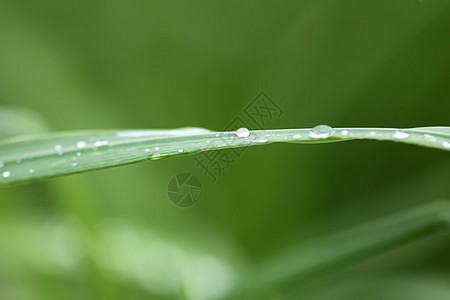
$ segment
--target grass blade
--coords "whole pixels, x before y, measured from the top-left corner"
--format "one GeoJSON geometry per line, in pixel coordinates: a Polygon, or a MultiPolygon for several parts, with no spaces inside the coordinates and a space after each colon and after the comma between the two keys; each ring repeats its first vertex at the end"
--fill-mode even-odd
{"type": "Polygon", "coordinates": [[[438,234],[439,227],[448,228],[448,214],[450,210],[450,201],[442,200],[430,203],[367,222],[308,243],[304,243],[291,247],[272,257],[240,281],[246,283],[237,287],[227,299],[259,299],[250,296],[274,287],[298,287],[300,283],[336,270],[343,266],[358,262],[422,237],[438,234]]]}
{"type": "Polygon", "coordinates": [[[66,132],[12,138],[0,141],[0,185],[11,184],[111,167],[145,161],[197,153],[203,151],[219,150],[223,149],[244,147],[279,142],[316,143],[342,141],[360,139],[401,142],[443,150],[450,151],[450,127],[426,127],[406,129],[380,128],[332,128],[328,126],[323,125],[308,129],[288,129],[244,131],[239,134],[233,131],[223,132],[215,132],[200,128],[186,128],[170,130],[117,130],[66,132]]]}

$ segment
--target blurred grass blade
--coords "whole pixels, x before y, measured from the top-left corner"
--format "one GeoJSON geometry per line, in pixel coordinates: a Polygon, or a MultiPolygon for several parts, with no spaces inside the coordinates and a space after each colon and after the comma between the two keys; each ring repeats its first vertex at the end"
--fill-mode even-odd
{"type": "Polygon", "coordinates": [[[450,127],[427,127],[411,129],[371,128],[332,128],[328,126],[323,125],[308,129],[292,129],[241,131],[243,132],[215,132],[200,128],[185,128],[170,130],[125,130],[89,131],[56,133],[19,137],[7,139],[0,142],[0,185],[9,184],[76,173],[145,161],[196,153],[204,151],[243,147],[279,142],[316,143],[362,139],[400,142],[450,151],[450,127]]]}
{"type": "Polygon", "coordinates": [[[345,266],[366,259],[410,241],[429,235],[437,234],[440,228],[448,230],[450,207],[450,201],[437,201],[359,225],[326,237],[310,242],[291,247],[285,251],[273,256],[242,280],[243,285],[237,287],[230,297],[232,299],[247,299],[249,295],[253,295],[265,289],[284,286],[297,286],[302,282],[317,276],[322,276],[326,273],[337,269],[341,266],[345,266]]]}

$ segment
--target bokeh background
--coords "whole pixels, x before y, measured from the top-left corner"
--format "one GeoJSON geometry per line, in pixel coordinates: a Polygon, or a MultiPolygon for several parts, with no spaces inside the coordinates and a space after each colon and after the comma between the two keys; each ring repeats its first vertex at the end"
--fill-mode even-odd
{"type": "MultiPolygon", "coordinates": [[[[284,110],[284,114],[268,123],[268,128],[298,128],[326,124],[333,126],[408,127],[450,125],[450,2],[446,0],[368,1],[159,1],[0,1],[0,135],[7,136],[33,132],[110,128],[170,128],[197,126],[221,131],[263,90],[284,110]]],[[[320,145],[277,144],[251,148],[213,183],[190,157],[162,160],[64,177],[0,190],[0,299],[209,299],[226,297],[238,286],[251,286],[254,271],[276,276],[283,268],[265,269],[260,267],[284,251],[351,228],[361,228],[359,224],[425,205],[439,199],[450,199],[450,160],[447,152],[393,143],[363,141],[320,145]],[[199,204],[188,209],[177,208],[168,201],[166,191],[169,180],[179,172],[192,172],[202,181],[203,191],[199,204]]],[[[330,267],[290,279],[290,284],[266,284],[244,299],[450,299],[450,236],[432,232],[361,256],[351,256],[330,267]]],[[[351,249],[353,243],[320,242],[307,261],[322,261],[324,253],[332,256],[335,248],[351,249]]],[[[389,227],[375,235],[389,234],[389,227]]]]}

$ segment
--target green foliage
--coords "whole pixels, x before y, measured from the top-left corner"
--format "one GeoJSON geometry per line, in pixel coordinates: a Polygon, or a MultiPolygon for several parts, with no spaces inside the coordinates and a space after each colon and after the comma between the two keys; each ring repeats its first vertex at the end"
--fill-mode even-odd
{"type": "Polygon", "coordinates": [[[450,151],[450,127],[426,127],[400,130],[385,128],[333,128],[324,125],[309,129],[298,129],[249,131],[244,128],[244,135],[240,136],[238,131],[234,132],[214,132],[199,128],[186,128],[169,130],[92,131],[60,133],[21,138],[13,138],[0,143],[0,157],[1,169],[0,184],[7,184],[53,177],[122,165],[148,160],[154,160],[201,152],[258,145],[276,142],[291,142],[318,143],[359,139],[369,139],[383,141],[396,141],[450,151]]]}

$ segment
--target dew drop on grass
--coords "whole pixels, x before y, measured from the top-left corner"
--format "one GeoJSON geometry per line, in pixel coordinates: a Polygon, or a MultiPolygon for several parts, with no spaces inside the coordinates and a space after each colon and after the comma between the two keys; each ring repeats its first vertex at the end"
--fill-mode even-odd
{"type": "Polygon", "coordinates": [[[62,156],[63,152],[62,151],[62,145],[60,144],[56,144],[54,147],[55,151],[59,154],[58,155],[62,156]]]}
{"type": "Polygon", "coordinates": [[[292,137],[295,139],[301,138],[301,135],[300,134],[296,134],[292,137]]]}
{"type": "Polygon", "coordinates": [[[143,151],[148,152],[151,150],[149,148],[144,148],[146,149],[143,151]]]}
{"type": "Polygon", "coordinates": [[[404,139],[409,137],[409,134],[398,130],[396,130],[393,136],[394,138],[399,139],[404,139]]]}
{"type": "Polygon", "coordinates": [[[94,146],[97,147],[101,146],[105,146],[108,145],[108,141],[104,140],[103,141],[99,141],[95,142],[94,146]]]}
{"type": "Polygon", "coordinates": [[[345,136],[348,135],[349,132],[346,130],[342,130],[341,134],[345,136]]]}
{"type": "Polygon", "coordinates": [[[158,147],[153,148],[156,150],[154,151],[159,151],[161,149],[158,147]]]}
{"type": "Polygon", "coordinates": [[[29,169],[29,173],[32,174],[35,172],[34,169],[29,169]]]}
{"type": "Polygon", "coordinates": [[[78,157],[82,155],[81,152],[77,152],[76,154],[78,157]]]}
{"type": "Polygon", "coordinates": [[[436,137],[433,136],[429,134],[424,134],[424,137],[428,140],[433,142],[437,141],[436,137]]]}
{"type": "Polygon", "coordinates": [[[77,166],[78,163],[76,162],[72,162],[72,166],[77,166]]]}
{"type": "Polygon", "coordinates": [[[11,172],[7,171],[6,171],[2,173],[2,175],[4,178],[8,178],[11,174],[11,172]]]}
{"type": "Polygon", "coordinates": [[[236,130],[235,133],[238,137],[249,137],[250,133],[248,129],[246,128],[240,128],[236,130]]]}
{"type": "Polygon", "coordinates": [[[184,152],[184,149],[183,148],[179,148],[178,151],[180,153],[184,152]]]}
{"type": "Polygon", "coordinates": [[[446,148],[450,148],[450,142],[446,141],[445,141],[441,144],[446,148]]]}
{"type": "Polygon", "coordinates": [[[313,139],[322,139],[330,137],[333,133],[333,129],[330,126],[326,125],[317,125],[319,126],[315,126],[309,133],[309,137],[313,139]]]}
{"type": "Polygon", "coordinates": [[[86,147],[87,143],[86,145],[86,142],[82,141],[80,141],[77,143],[77,146],[78,148],[82,148],[86,147]]]}

